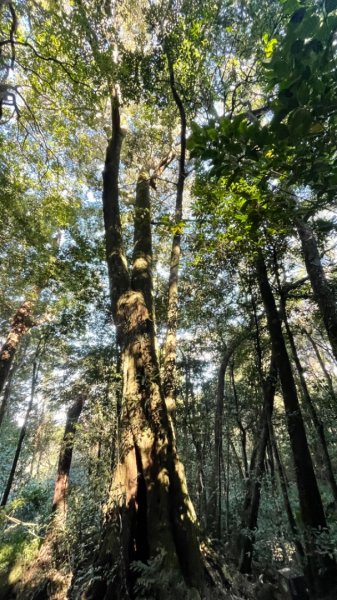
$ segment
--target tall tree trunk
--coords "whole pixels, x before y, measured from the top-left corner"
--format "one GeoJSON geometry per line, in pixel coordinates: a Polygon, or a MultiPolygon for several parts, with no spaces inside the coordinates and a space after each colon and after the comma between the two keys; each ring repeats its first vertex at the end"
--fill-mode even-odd
{"type": "Polygon", "coordinates": [[[218,371],[216,403],[215,410],[214,435],[214,452],[212,473],[210,491],[209,505],[208,510],[210,525],[213,532],[220,540],[221,536],[221,493],[222,495],[221,484],[222,477],[221,468],[221,460],[223,449],[223,423],[224,409],[225,387],[225,377],[228,366],[233,353],[243,340],[247,338],[249,334],[249,330],[245,330],[236,338],[229,343],[225,351],[218,371]]]}
{"type": "Polygon", "coordinates": [[[184,361],[185,371],[185,390],[184,397],[185,419],[185,434],[186,440],[189,431],[195,451],[197,466],[197,490],[196,490],[198,501],[198,514],[199,520],[205,520],[207,508],[206,481],[204,463],[204,455],[202,441],[199,432],[195,432],[196,412],[196,408],[197,404],[192,383],[190,379],[190,367],[188,357],[186,357],[184,361]]]}
{"type": "MultiPolygon", "coordinates": [[[[120,460],[114,471],[102,540],[95,562],[97,577],[82,590],[82,598],[108,599],[112,597],[116,599],[129,598],[131,577],[130,565],[133,560],[147,561],[155,558],[162,559],[162,569],[182,576],[189,587],[203,590],[203,571],[197,533],[196,515],[188,494],[184,471],[176,452],[173,428],[167,411],[161,386],[159,365],[156,350],[152,292],[152,255],[149,174],[144,171],[138,177],[136,193],[133,265],[130,279],[122,244],[122,233],[119,213],[117,180],[121,142],[118,105],[113,102],[113,136],[108,148],[103,181],[104,190],[103,197],[112,309],[120,348],[123,377],[123,387],[120,423],[120,460]],[[112,142],[115,136],[120,140],[117,145],[112,142]]],[[[166,597],[164,589],[161,597],[166,597]]]]}
{"type": "Polygon", "coordinates": [[[266,266],[260,249],[256,261],[256,271],[261,295],[266,312],[268,327],[283,394],[287,425],[292,451],[300,502],[302,520],[305,529],[306,549],[308,565],[307,574],[312,593],[322,593],[335,588],[337,572],[335,561],[331,559],[328,552],[322,552],[317,541],[317,536],[320,531],[327,530],[327,525],[321,498],[314,471],[299,403],[294,379],[286,346],[282,331],[281,322],[269,281],[266,266]]]}
{"type": "MultiPolygon", "coordinates": [[[[26,300],[21,305],[16,312],[12,321],[8,335],[0,351],[0,395],[4,388],[12,366],[15,354],[22,338],[30,329],[33,325],[32,314],[32,300],[26,300]]],[[[0,426],[2,421],[4,410],[1,415],[0,426]]]]}
{"type": "Polygon", "coordinates": [[[288,492],[288,482],[284,467],[283,466],[277,445],[271,418],[268,422],[269,433],[269,437],[277,468],[281,490],[290,528],[296,548],[299,561],[302,566],[304,566],[305,560],[305,553],[300,538],[298,529],[291,505],[288,492]]]}
{"type": "Polygon", "coordinates": [[[327,440],[325,434],[324,425],[318,414],[315,406],[308,389],[304,375],[304,371],[298,355],[296,346],[293,334],[290,328],[286,313],[284,311],[284,321],[293,357],[298,373],[300,381],[300,385],[302,392],[302,398],[309,411],[317,436],[319,440],[324,459],[324,464],[333,496],[337,503],[337,485],[331,460],[329,453],[327,440]]]}
{"type": "Polygon", "coordinates": [[[122,226],[120,217],[119,198],[119,188],[118,183],[120,160],[120,155],[124,136],[120,124],[119,100],[117,91],[114,88],[111,93],[112,133],[109,143],[107,147],[104,171],[103,172],[103,192],[102,196],[105,233],[106,258],[108,267],[109,277],[111,307],[115,322],[117,319],[117,304],[119,297],[129,289],[130,282],[127,263],[124,250],[122,234],[122,226]]]}
{"type": "Polygon", "coordinates": [[[328,479],[334,499],[337,503],[337,484],[335,478],[327,443],[323,423],[318,414],[316,408],[312,399],[305,379],[304,372],[297,350],[293,333],[289,324],[286,303],[286,296],[281,286],[278,271],[278,266],[276,253],[274,252],[275,273],[279,292],[281,313],[287,334],[292,354],[299,378],[300,382],[300,389],[303,400],[309,411],[321,448],[324,458],[324,465],[326,469],[328,479]]]}
{"type": "Polygon", "coordinates": [[[1,506],[5,506],[7,504],[8,498],[10,494],[16,471],[17,466],[20,456],[24,439],[26,434],[27,429],[27,425],[33,404],[34,401],[35,389],[37,381],[37,363],[38,362],[34,361],[33,368],[30,399],[28,405],[25,415],[24,421],[22,427],[21,427],[17,445],[16,450],[10,472],[4,492],[2,498],[1,502],[1,506]]]}
{"type": "Polygon", "coordinates": [[[164,349],[164,381],[163,379],[165,402],[170,415],[174,413],[176,401],[176,389],[175,381],[178,310],[178,288],[179,266],[181,251],[181,239],[183,211],[183,199],[185,180],[186,175],[185,171],[186,157],[186,117],[183,103],[177,90],[174,73],[173,65],[169,56],[168,63],[171,89],[173,97],[179,112],[180,120],[180,150],[175,211],[175,231],[172,242],[169,278],[167,306],[167,330],[164,349]]]}
{"type": "Polygon", "coordinates": [[[242,422],[240,415],[239,405],[236,386],[235,382],[234,365],[234,360],[232,360],[230,368],[230,373],[232,385],[233,394],[235,406],[235,411],[237,424],[240,432],[240,437],[242,453],[242,457],[243,461],[245,478],[248,478],[248,470],[247,447],[247,439],[246,430],[242,422]]]}
{"type": "Polygon", "coordinates": [[[237,345],[237,340],[233,341],[225,351],[222,359],[218,373],[217,388],[217,394],[215,412],[214,435],[214,448],[213,467],[211,481],[210,494],[208,512],[209,516],[208,520],[214,533],[220,540],[221,536],[221,497],[222,493],[221,484],[222,475],[221,470],[221,463],[223,448],[223,421],[224,409],[225,387],[225,376],[230,359],[237,345]]]}
{"type": "Polygon", "coordinates": [[[6,383],[4,388],[2,400],[0,406],[0,428],[2,424],[6,413],[6,411],[11,394],[12,388],[12,381],[15,373],[18,367],[18,364],[12,362],[12,366],[9,370],[6,383]]]}
{"type": "Polygon", "coordinates": [[[329,283],[326,278],[321,262],[316,240],[313,232],[308,223],[301,220],[297,220],[296,224],[302,247],[306,267],[314,294],[315,299],[319,308],[324,325],[336,360],[337,360],[337,308],[335,295],[329,283]]]}
{"type": "Polygon", "coordinates": [[[77,424],[83,408],[84,400],[83,396],[79,395],[68,409],[65,427],[59,456],[57,474],[55,485],[52,508],[52,512],[64,515],[66,513],[67,505],[67,496],[69,484],[69,476],[72,458],[74,443],[74,438],[77,424]]]}
{"type": "Polygon", "coordinates": [[[257,527],[258,516],[260,501],[260,495],[267,445],[269,434],[269,428],[268,424],[271,419],[272,414],[276,383],[276,367],[274,358],[272,357],[268,376],[263,382],[263,391],[264,403],[259,434],[256,443],[256,449],[254,453],[255,459],[252,466],[247,483],[246,493],[244,503],[241,527],[242,532],[240,536],[240,554],[238,564],[240,573],[251,573],[254,542],[254,532],[257,527]]]}

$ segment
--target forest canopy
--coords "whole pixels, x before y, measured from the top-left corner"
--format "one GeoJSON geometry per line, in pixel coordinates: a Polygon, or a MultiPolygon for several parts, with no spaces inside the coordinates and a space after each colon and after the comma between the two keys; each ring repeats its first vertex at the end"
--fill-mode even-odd
{"type": "Polygon", "coordinates": [[[109,600],[135,599],[334,600],[337,596],[337,218],[337,0],[0,0],[0,568],[0,599],[109,600]]]}

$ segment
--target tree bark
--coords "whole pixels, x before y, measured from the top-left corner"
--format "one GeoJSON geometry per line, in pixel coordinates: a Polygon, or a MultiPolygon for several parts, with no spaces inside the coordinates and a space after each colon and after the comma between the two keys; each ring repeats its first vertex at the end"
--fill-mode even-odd
{"type": "Polygon", "coordinates": [[[174,414],[176,402],[176,386],[175,382],[176,374],[176,357],[177,335],[178,313],[178,289],[179,267],[181,251],[181,241],[182,233],[181,226],[183,215],[183,199],[185,180],[186,175],[185,171],[186,159],[186,130],[187,126],[184,106],[176,86],[173,65],[169,56],[168,61],[170,84],[173,97],[179,112],[180,120],[180,150],[176,196],[175,217],[175,230],[172,242],[169,278],[167,306],[167,330],[164,349],[164,382],[163,380],[165,400],[169,414],[174,414]]]}
{"type": "Polygon", "coordinates": [[[332,289],[325,275],[321,262],[316,240],[313,231],[308,223],[298,219],[296,223],[297,229],[300,239],[306,267],[317,304],[330,342],[335,359],[337,360],[337,310],[336,299],[332,289]]]}
{"type": "Polygon", "coordinates": [[[113,139],[118,136],[118,145],[109,144],[103,182],[104,189],[103,196],[112,309],[121,353],[123,380],[119,449],[120,460],[114,470],[102,541],[95,562],[97,577],[82,589],[82,598],[107,599],[113,597],[117,600],[130,597],[130,585],[135,578],[130,569],[131,563],[137,559],[144,562],[157,558],[162,559],[162,568],[180,575],[188,586],[202,591],[204,583],[195,512],[189,497],[183,468],[176,451],[173,428],[163,396],[156,348],[152,293],[152,255],[149,175],[144,170],[140,174],[137,182],[134,224],[135,228],[132,275],[130,279],[125,259],[119,213],[117,183],[120,151],[119,116],[116,111],[113,115],[113,139]]]}
{"type": "Polygon", "coordinates": [[[68,409],[64,433],[59,456],[57,474],[55,485],[52,508],[52,512],[65,515],[67,508],[67,496],[69,484],[69,475],[71,466],[74,442],[74,438],[77,424],[83,408],[84,400],[83,396],[79,396],[68,409]]]}
{"type": "Polygon", "coordinates": [[[331,460],[329,453],[327,440],[325,434],[324,425],[318,414],[305,380],[303,368],[299,358],[293,334],[290,328],[287,316],[284,308],[283,313],[284,317],[284,321],[294,361],[298,372],[303,400],[309,411],[322,451],[324,458],[324,465],[329,483],[334,498],[337,503],[337,485],[331,460]]]}
{"type": "Polygon", "coordinates": [[[260,501],[260,493],[265,461],[266,451],[269,434],[269,429],[268,424],[271,419],[276,385],[276,366],[274,358],[272,357],[268,376],[263,382],[263,393],[264,401],[263,412],[254,454],[255,458],[252,467],[247,484],[241,524],[240,547],[240,554],[238,564],[239,571],[242,573],[251,573],[254,543],[254,532],[257,527],[258,516],[260,501]]]}
{"type": "Polygon", "coordinates": [[[292,354],[299,378],[300,382],[300,389],[302,398],[309,411],[322,451],[324,458],[324,464],[327,474],[328,479],[334,499],[337,503],[337,484],[335,478],[327,443],[323,423],[318,414],[316,408],[312,399],[305,379],[304,372],[298,353],[293,333],[289,324],[286,303],[286,293],[282,288],[280,282],[278,270],[277,256],[274,252],[275,275],[276,276],[280,300],[281,315],[284,323],[292,354]]]}
{"type": "Polygon", "coordinates": [[[240,416],[239,405],[236,387],[235,381],[234,368],[234,361],[232,361],[230,371],[231,380],[235,406],[236,419],[238,427],[240,431],[240,437],[243,463],[244,467],[244,474],[245,478],[248,478],[248,470],[247,447],[247,440],[246,429],[243,424],[240,416]]]}
{"type": "MultiPolygon", "coordinates": [[[[207,513],[207,497],[206,482],[204,462],[204,450],[201,438],[200,433],[195,430],[195,423],[197,418],[196,413],[196,408],[197,404],[192,383],[190,379],[190,367],[188,357],[184,357],[185,377],[184,410],[185,408],[185,436],[188,440],[187,434],[190,433],[193,445],[195,449],[197,468],[197,498],[198,514],[199,520],[205,520],[207,513]]],[[[205,527],[207,527],[207,522],[205,522],[205,527]]]]}
{"type": "Polygon", "coordinates": [[[0,505],[4,507],[7,503],[12,487],[16,471],[17,466],[20,456],[24,439],[26,435],[27,425],[33,404],[35,393],[35,389],[37,381],[37,364],[34,360],[32,378],[30,399],[28,405],[25,415],[24,421],[22,427],[21,427],[17,445],[16,450],[10,472],[0,505]]]}
{"type": "Polygon", "coordinates": [[[9,370],[3,393],[3,395],[0,407],[0,428],[2,424],[6,413],[6,411],[11,394],[12,388],[12,381],[15,373],[18,367],[17,362],[12,362],[12,365],[9,370]]]}
{"type": "MultiPolygon", "coordinates": [[[[33,325],[32,314],[32,300],[26,300],[21,305],[16,312],[12,321],[8,335],[0,351],[0,395],[2,392],[6,383],[13,363],[14,357],[23,336],[30,330],[33,325]]],[[[4,409],[1,415],[0,426],[2,421],[4,413],[4,409]]]]}
{"type": "Polygon", "coordinates": [[[210,494],[208,512],[210,516],[210,525],[213,532],[220,540],[221,536],[221,460],[223,449],[223,420],[224,408],[225,386],[225,377],[228,366],[233,353],[243,340],[248,336],[248,332],[245,331],[231,342],[226,349],[223,356],[218,373],[217,388],[217,394],[215,410],[214,435],[214,450],[213,465],[210,490],[210,494]]]}
{"type": "Polygon", "coordinates": [[[121,127],[120,123],[119,100],[117,91],[114,89],[111,93],[112,129],[112,134],[107,147],[104,170],[103,171],[103,192],[102,196],[105,233],[106,258],[108,267],[111,305],[114,321],[117,317],[117,303],[120,296],[129,289],[129,276],[127,263],[124,250],[122,234],[122,228],[120,216],[119,199],[119,187],[118,183],[121,149],[124,136],[121,127]]]}
{"type": "Polygon", "coordinates": [[[230,447],[232,452],[234,456],[235,461],[237,466],[239,475],[241,480],[244,481],[245,479],[245,474],[242,467],[239,457],[232,439],[230,439],[230,447]]]}
{"type": "Polygon", "coordinates": [[[292,451],[300,503],[301,513],[306,543],[307,565],[308,563],[307,574],[309,584],[313,593],[321,594],[335,588],[337,571],[335,561],[329,557],[329,553],[320,551],[317,535],[322,530],[328,531],[322,502],[314,471],[299,403],[294,379],[281,325],[281,321],[269,281],[266,266],[260,249],[256,259],[256,271],[261,295],[265,309],[270,337],[280,380],[284,401],[287,425],[292,451]]]}
{"type": "Polygon", "coordinates": [[[277,445],[271,418],[269,420],[268,424],[269,432],[269,437],[277,468],[284,504],[286,511],[290,528],[296,548],[299,561],[302,566],[304,566],[305,558],[305,553],[300,538],[298,529],[291,505],[288,492],[288,482],[277,445]]]}

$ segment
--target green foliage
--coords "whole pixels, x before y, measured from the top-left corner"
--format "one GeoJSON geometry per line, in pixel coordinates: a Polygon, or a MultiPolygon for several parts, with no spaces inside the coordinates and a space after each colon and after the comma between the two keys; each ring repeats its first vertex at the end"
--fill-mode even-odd
{"type": "Polygon", "coordinates": [[[9,576],[9,583],[13,582],[18,576],[26,565],[33,561],[37,554],[41,543],[41,539],[28,536],[25,532],[22,531],[16,532],[6,538],[1,535],[0,564],[0,579],[2,579],[2,584],[3,586],[5,577],[9,576]]]}

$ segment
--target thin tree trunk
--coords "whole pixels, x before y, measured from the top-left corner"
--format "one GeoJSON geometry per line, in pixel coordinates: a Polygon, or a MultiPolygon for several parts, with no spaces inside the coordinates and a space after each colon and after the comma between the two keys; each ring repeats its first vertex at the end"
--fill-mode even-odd
{"type": "Polygon", "coordinates": [[[324,464],[334,499],[337,503],[337,484],[335,478],[327,443],[323,423],[318,414],[311,396],[304,376],[304,372],[297,350],[294,336],[289,324],[286,305],[286,298],[281,286],[278,273],[277,255],[274,252],[274,257],[275,271],[280,299],[281,314],[285,326],[292,354],[299,378],[301,394],[304,402],[308,409],[324,456],[324,464]]]}
{"type": "Polygon", "coordinates": [[[230,373],[231,378],[235,407],[235,411],[237,424],[240,431],[240,437],[244,470],[245,477],[248,478],[248,468],[247,449],[246,444],[247,440],[246,431],[245,427],[244,427],[240,416],[239,405],[236,386],[235,382],[234,367],[234,361],[231,362],[230,373]]]}
{"type": "Polygon", "coordinates": [[[235,339],[228,347],[225,352],[222,359],[218,374],[217,391],[217,395],[215,411],[214,438],[214,453],[210,495],[208,512],[212,520],[211,527],[219,540],[221,537],[221,459],[223,448],[223,420],[224,408],[225,386],[225,377],[227,368],[231,357],[239,341],[235,339]]]}
{"type": "Polygon", "coordinates": [[[272,482],[272,486],[275,486],[275,472],[274,457],[270,440],[270,438],[268,435],[267,448],[267,464],[269,465],[271,481],[272,482]]]}
{"type": "Polygon", "coordinates": [[[256,448],[254,464],[248,478],[242,518],[241,527],[242,532],[240,538],[240,554],[238,564],[239,571],[242,573],[251,573],[254,543],[254,532],[257,526],[262,478],[263,477],[266,451],[269,434],[268,423],[271,418],[276,385],[276,367],[274,358],[272,357],[270,366],[269,375],[263,383],[263,393],[264,401],[263,414],[261,420],[260,431],[256,443],[256,448]]]}
{"type": "Polygon", "coordinates": [[[289,358],[282,331],[281,322],[268,278],[267,271],[262,253],[259,249],[256,261],[256,271],[261,295],[266,312],[268,327],[283,394],[288,431],[291,445],[299,495],[302,519],[305,531],[308,568],[307,572],[309,583],[313,593],[322,593],[335,587],[337,571],[335,561],[330,558],[328,551],[324,554],[317,544],[317,535],[319,531],[328,530],[322,502],[314,471],[299,403],[294,379],[289,358]]]}
{"type": "Polygon", "coordinates": [[[302,544],[300,540],[299,533],[291,505],[288,492],[288,483],[285,471],[281,459],[277,445],[273,427],[271,419],[270,419],[268,424],[269,428],[269,437],[275,460],[279,477],[280,484],[284,503],[290,528],[296,548],[299,560],[302,566],[304,566],[305,560],[305,553],[302,544]]]}
{"type": "Polygon", "coordinates": [[[242,467],[241,462],[232,439],[230,439],[230,447],[234,456],[236,464],[237,464],[238,470],[240,477],[240,478],[243,482],[245,479],[245,475],[242,467]]]}
{"type": "Polygon", "coordinates": [[[201,441],[195,431],[194,424],[196,417],[195,409],[196,405],[196,399],[194,393],[193,384],[190,379],[190,371],[188,359],[185,358],[184,362],[185,368],[185,391],[184,398],[185,412],[184,427],[186,440],[189,430],[195,450],[197,462],[197,486],[198,508],[198,516],[200,520],[206,515],[207,509],[204,462],[203,450],[201,441]],[[189,400],[191,395],[191,403],[189,400]]]}
{"type": "Polygon", "coordinates": [[[18,462],[20,457],[21,452],[23,443],[26,433],[27,429],[27,425],[33,404],[34,401],[35,389],[37,381],[37,363],[35,359],[33,366],[33,370],[31,387],[31,391],[29,403],[26,411],[24,421],[20,431],[18,442],[12,465],[5,489],[2,498],[1,502],[1,506],[6,506],[12,487],[18,462]]]}
{"type": "Polygon", "coordinates": [[[69,484],[69,475],[71,466],[74,443],[74,438],[77,424],[83,408],[84,400],[83,396],[79,395],[68,409],[64,433],[59,456],[58,467],[53,499],[52,512],[65,515],[67,508],[67,496],[69,484]]]}
{"type": "Polygon", "coordinates": [[[185,171],[186,157],[186,118],[184,106],[176,86],[173,65],[169,56],[168,61],[170,84],[173,98],[178,109],[180,118],[180,150],[178,174],[175,211],[175,230],[172,242],[168,291],[167,308],[167,330],[164,349],[164,378],[163,382],[165,401],[169,414],[174,414],[176,401],[176,385],[175,381],[176,363],[177,332],[178,314],[178,289],[179,267],[181,251],[182,224],[183,212],[183,199],[185,180],[186,175],[185,171]]]}
{"type": "Polygon", "coordinates": [[[117,319],[117,303],[120,296],[128,290],[130,285],[128,269],[124,249],[122,235],[122,228],[120,216],[118,179],[119,175],[120,155],[124,136],[120,124],[119,100],[118,95],[116,90],[112,90],[111,95],[112,127],[112,135],[108,144],[106,154],[105,165],[103,173],[103,192],[102,196],[105,233],[106,258],[108,267],[109,277],[111,306],[113,315],[115,322],[117,319]]]}
{"type": "Polygon", "coordinates": [[[211,481],[208,513],[210,517],[210,525],[213,532],[220,540],[221,534],[221,459],[223,448],[223,421],[224,409],[225,387],[225,376],[229,362],[234,352],[244,339],[248,337],[250,329],[247,329],[230,343],[224,353],[219,369],[217,383],[217,393],[215,410],[214,433],[214,450],[213,465],[211,481]]]}
{"type": "Polygon", "coordinates": [[[328,449],[328,445],[325,434],[323,423],[317,412],[316,408],[310,394],[305,380],[303,368],[299,358],[293,334],[290,328],[284,306],[284,321],[293,357],[299,376],[303,400],[309,411],[318,439],[319,439],[324,458],[324,465],[333,496],[337,503],[337,485],[331,460],[328,449]]]}
{"type": "Polygon", "coordinates": [[[301,220],[297,220],[296,224],[301,243],[307,271],[311,284],[316,302],[319,308],[324,325],[336,360],[337,360],[337,308],[335,295],[325,275],[321,262],[316,240],[313,232],[308,223],[301,220]]]}

